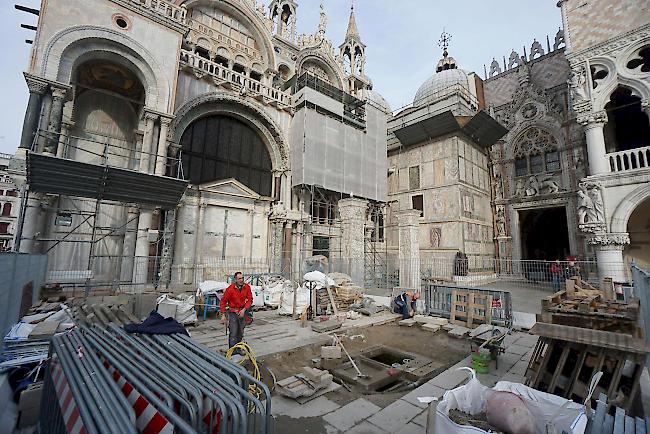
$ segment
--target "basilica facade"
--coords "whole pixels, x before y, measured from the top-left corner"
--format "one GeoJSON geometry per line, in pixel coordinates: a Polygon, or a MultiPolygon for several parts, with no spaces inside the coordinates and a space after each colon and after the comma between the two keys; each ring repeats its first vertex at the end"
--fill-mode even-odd
{"type": "Polygon", "coordinates": [[[293,0],[271,0],[265,7],[254,0],[50,0],[42,2],[37,30],[25,78],[30,93],[20,146],[6,171],[20,191],[20,214],[13,228],[16,251],[49,254],[49,280],[119,284],[161,282],[192,285],[207,279],[220,279],[237,267],[247,272],[276,271],[300,275],[305,258],[317,255],[327,256],[333,271],[344,271],[370,286],[378,275],[387,285],[391,261],[418,258],[395,284],[418,287],[420,273],[456,275],[449,266],[458,255],[467,259],[464,273],[493,274],[501,265],[526,260],[597,259],[599,276],[626,282],[629,261],[650,265],[650,123],[650,11],[643,0],[623,2],[560,0],[562,25],[554,36],[493,59],[482,76],[462,68],[463,52],[451,56],[447,36],[442,37],[442,57],[409,106],[393,112],[366,74],[365,46],[352,8],[346,31],[337,47],[325,37],[328,16],[321,6],[318,25],[311,34],[297,34],[298,4],[293,0]]]}

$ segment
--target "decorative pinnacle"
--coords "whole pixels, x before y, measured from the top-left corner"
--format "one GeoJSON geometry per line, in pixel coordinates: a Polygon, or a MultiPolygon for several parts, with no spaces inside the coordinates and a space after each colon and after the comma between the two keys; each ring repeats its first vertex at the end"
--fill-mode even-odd
{"type": "Polygon", "coordinates": [[[443,47],[443,57],[447,58],[448,54],[448,49],[450,41],[452,37],[448,32],[447,33],[443,27],[443,31],[439,40],[438,44],[442,49],[443,47]]]}

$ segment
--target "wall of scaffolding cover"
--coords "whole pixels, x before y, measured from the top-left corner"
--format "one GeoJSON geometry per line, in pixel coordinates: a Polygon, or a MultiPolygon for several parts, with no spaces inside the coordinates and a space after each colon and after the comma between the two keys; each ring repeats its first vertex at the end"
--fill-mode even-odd
{"type": "Polygon", "coordinates": [[[332,117],[319,113],[313,109],[304,107],[297,111],[293,119],[291,131],[292,157],[292,182],[294,186],[303,184],[321,186],[329,190],[368,199],[385,202],[387,198],[387,113],[366,103],[366,130],[360,130],[332,117]]]}

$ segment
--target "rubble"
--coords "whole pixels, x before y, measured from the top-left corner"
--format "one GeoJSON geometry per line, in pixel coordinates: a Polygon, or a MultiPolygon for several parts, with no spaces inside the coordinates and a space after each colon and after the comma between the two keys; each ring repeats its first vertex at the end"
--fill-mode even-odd
{"type": "Polygon", "coordinates": [[[303,367],[302,373],[296,374],[285,379],[277,382],[276,387],[279,393],[290,398],[295,399],[302,397],[307,397],[313,395],[318,391],[329,387],[332,382],[333,377],[328,371],[315,368],[303,367]]]}

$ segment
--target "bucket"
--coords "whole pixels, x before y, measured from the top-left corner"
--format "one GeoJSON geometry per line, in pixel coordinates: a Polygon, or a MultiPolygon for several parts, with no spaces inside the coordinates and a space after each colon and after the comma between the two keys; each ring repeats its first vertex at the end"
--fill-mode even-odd
{"type": "Polygon", "coordinates": [[[471,365],[474,370],[478,373],[485,374],[489,373],[489,369],[490,357],[489,353],[487,354],[476,353],[472,353],[471,356],[472,361],[471,365]]]}

